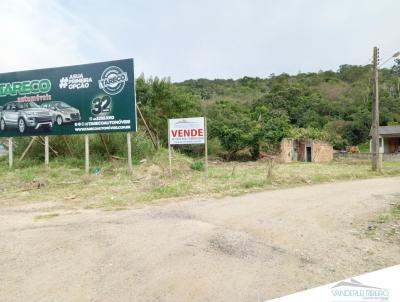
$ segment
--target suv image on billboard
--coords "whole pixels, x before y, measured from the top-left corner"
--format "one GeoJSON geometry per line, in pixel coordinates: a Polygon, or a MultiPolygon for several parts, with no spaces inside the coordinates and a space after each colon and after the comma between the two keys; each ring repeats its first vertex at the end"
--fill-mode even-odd
{"type": "Polygon", "coordinates": [[[41,104],[42,107],[48,109],[52,115],[52,119],[53,123],[55,123],[60,126],[64,124],[76,122],[79,122],[81,118],[80,115],[80,111],[64,102],[58,101],[49,101],[51,102],[46,102],[41,104]]]}
{"type": "Polygon", "coordinates": [[[0,130],[3,131],[11,129],[17,129],[19,133],[24,134],[28,129],[33,130],[40,130],[51,131],[53,125],[51,113],[48,109],[42,108],[34,102],[10,102],[5,104],[0,112],[0,130]]]}

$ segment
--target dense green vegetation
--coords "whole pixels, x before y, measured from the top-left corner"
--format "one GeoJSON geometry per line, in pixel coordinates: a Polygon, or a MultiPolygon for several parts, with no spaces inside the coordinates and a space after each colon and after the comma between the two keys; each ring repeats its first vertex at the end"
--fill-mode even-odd
{"type": "MultiPolygon", "coordinates": [[[[338,150],[348,145],[358,145],[367,143],[371,120],[371,102],[372,98],[371,79],[372,73],[370,65],[364,66],[341,65],[338,71],[322,71],[315,73],[308,73],[272,75],[266,78],[245,77],[237,80],[208,79],[189,80],[179,83],[173,83],[165,79],[139,77],[136,82],[137,102],[158,145],[167,145],[167,119],[176,117],[207,116],[211,153],[224,153],[229,158],[235,158],[240,151],[246,150],[253,158],[257,158],[260,151],[273,151],[283,137],[302,137],[329,140],[338,150]]],[[[381,125],[400,124],[400,60],[391,69],[380,69],[380,115],[381,125]]],[[[121,133],[112,135],[94,136],[92,151],[100,160],[107,156],[104,140],[112,155],[125,156],[125,137],[121,133]]],[[[68,147],[63,137],[51,138],[52,145],[60,154],[70,156],[76,154],[81,157],[83,145],[81,136],[70,138],[68,147]]],[[[140,132],[133,136],[136,160],[143,158],[154,149],[148,135],[144,133],[145,127],[139,118],[140,132]]],[[[29,138],[16,139],[17,147],[16,153],[20,155],[28,143],[29,138]]],[[[200,147],[186,146],[184,150],[191,153],[202,152],[200,147]]],[[[43,156],[40,143],[31,153],[43,156]]]]}
{"type": "MultiPolygon", "coordinates": [[[[206,115],[209,121],[209,134],[211,138],[217,138],[224,149],[232,155],[243,149],[249,149],[255,158],[260,150],[270,150],[284,137],[305,137],[328,140],[334,144],[335,148],[340,149],[348,145],[358,145],[367,142],[371,123],[371,104],[372,98],[371,79],[372,73],[370,65],[362,66],[342,65],[337,72],[331,71],[321,71],[317,73],[302,73],[291,76],[287,74],[272,75],[265,79],[246,77],[236,80],[229,79],[225,80],[220,79],[210,80],[205,79],[191,80],[173,84],[163,80],[155,79],[146,80],[142,77],[137,80],[138,99],[153,130],[162,143],[166,140],[166,121],[168,117],[206,115]]],[[[400,60],[393,68],[380,70],[380,115],[381,125],[400,124],[400,60]]]]}

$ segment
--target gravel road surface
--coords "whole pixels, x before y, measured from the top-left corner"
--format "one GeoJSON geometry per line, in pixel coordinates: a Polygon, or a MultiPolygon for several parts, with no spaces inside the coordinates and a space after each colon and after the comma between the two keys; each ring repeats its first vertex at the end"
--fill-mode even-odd
{"type": "Polygon", "coordinates": [[[382,178],[357,181],[325,184],[256,193],[241,196],[204,200],[191,200],[119,211],[85,210],[72,210],[57,204],[41,203],[0,209],[0,301],[182,301],[262,301],[400,263],[400,247],[360,235],[372,217],[400,198],[400,178],[382,178]],[[60,215],[47,219],[36,219],[41,215],[58,213],[60,215]]]}

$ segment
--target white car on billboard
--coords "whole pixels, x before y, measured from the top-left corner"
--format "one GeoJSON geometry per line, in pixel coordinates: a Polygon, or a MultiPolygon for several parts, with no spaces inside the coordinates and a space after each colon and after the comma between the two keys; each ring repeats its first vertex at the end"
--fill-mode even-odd
{"type": "Polygon", "coordinates": [[[3,131],[14,129],[16,129],[19,133],[23,134],[29,130],[36,131],[43,130],[49,132],[52,130],[53,123],[52,118],[50,112],[46,109],[41,107],[34,102],[10,102],[5,104],[0,112],[0,130],[3,131]]]}
{"type": "Polygon", "coordinates": [[[51,101],[49,102],[45,102],[41,104],[41,107],[45,108],[49,110],[52,116],[53,120],[54,123],[60,126],[64,124],[79,122],[81,118],[79,110],[75,108],[64,102],[58,101],[51,101]]]}

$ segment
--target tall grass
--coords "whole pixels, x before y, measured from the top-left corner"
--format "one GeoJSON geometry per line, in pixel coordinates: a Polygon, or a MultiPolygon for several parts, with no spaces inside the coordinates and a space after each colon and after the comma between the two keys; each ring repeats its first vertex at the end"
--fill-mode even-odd
{"type": "MultiPolygon", "coordinates": [[[[127,138],[125,133],[112,133],[110,134],[94,134],[89,136],[90,148],[90,158],[92,163],[100,163],[109,160],[109,156],[113,156],[116,158],[127,158],[127,138]]],[[[50,157],[52,161],[66,163],[73,166],[81,166],[84,158],[84,136],[49,136],[50,152],[50,157]]],[[[14,155],[16,167],[25,167],[44,160],[44,146],[41,139],[37,138],[32,146],[27,153],[23,161],[17,160],[24,152],[32,138],[30,137],[18,137],[14,139],[14,155]]],[[[150,140],[145,133],[138,131],[131,136],[133,162],[138,162],[142,159],[151,156],[155,153],[155,149],[150,140]]],[[[4,157],[1,161],[5,161],[4,157]]]]}

